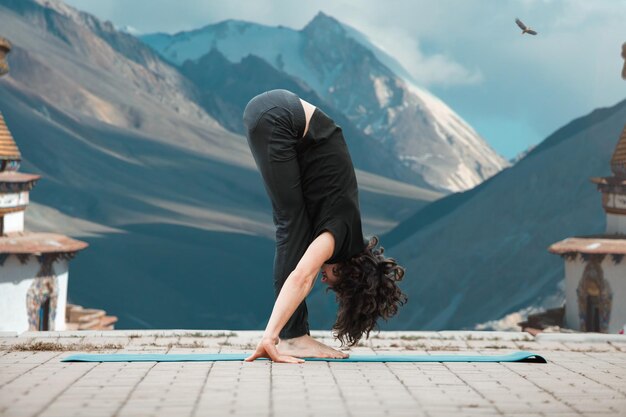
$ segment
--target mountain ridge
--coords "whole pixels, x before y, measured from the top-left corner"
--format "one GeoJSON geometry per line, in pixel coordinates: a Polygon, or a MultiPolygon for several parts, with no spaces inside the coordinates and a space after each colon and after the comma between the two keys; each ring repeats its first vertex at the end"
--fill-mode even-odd
{"type": "Polygon", "coordinates": [[[563,126],[545,139],[546,145],[536,148],[512,167],[504,170],[471,190],[447,196],[430,204],[379,238],[388,244],[389,252],[414,273],[406,284],[418,307],[398,318],[402,326],[416,326],[426,329],[456,328],[467,329],[477,324],[500,318],[510,313],[533,306],[556,307],[545,303],[563,302],[563,260],[547,251],[549,245],[570,236],[603,233],[605,226],[605,214],[602,208],[601,197],[589,177],[610,175],[610,158],[626,118],[626,99],[610,107],[595,110],[563,126]]]}
{"type": "MultiPolygon", "coordinates": [[[[348,29],[336,19],[320,12],[300,30],[262,25],[233,19],[205,26],[201,29],[169,35],[161,33],[144,35],[139,37],[169,61],[180,66],[187,60],[196,61],[212,49],[218,49],[233,64],[250,54],[257,55],[276,68],[304,81],[327,103],[336,108],[340,108],[350,121],[365,134],[377,139],[379,146],[394,152],[400,164],[408,167],[420,178],[438,191],[449,192],[470,188],[507,166],[508,162],[494,151],[474,130],[439,99],[396,74],[377,58],[385,55],[363,36],[358,37],[355,28],[348,29]]],[[[402,68],[395,60],[386,57],[384,61],[397,68],[402,68]]]]}

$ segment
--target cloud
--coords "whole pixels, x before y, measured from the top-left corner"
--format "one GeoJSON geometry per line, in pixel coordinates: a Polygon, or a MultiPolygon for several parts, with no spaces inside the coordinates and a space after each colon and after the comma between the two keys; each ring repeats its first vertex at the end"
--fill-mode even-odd
{"type": "Polygon", "coordinates": [[[366,32],[375,45],[397,59],[419,85],[427,87],[436,86],[470,85],[479,83],[483,81],[483,73],[478,69],[469,69],[443,52],[431,53],[425,53],[420,46],[419,39],[403,30],[395,28],[371,28],[366,32]]]}

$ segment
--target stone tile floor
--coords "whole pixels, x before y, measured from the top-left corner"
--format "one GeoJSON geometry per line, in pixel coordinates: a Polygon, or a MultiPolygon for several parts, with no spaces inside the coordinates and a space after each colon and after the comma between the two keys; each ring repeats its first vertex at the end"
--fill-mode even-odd
{"type": "MultiPolygon", "coordinates": [[[[348,351],[355,354],[410,353],[435,354],[504,354],[516,350],[527,350],[544,356],[549,363],[349,363],[307,362],[303,364],[276,364],[263,360],[252,362],[182,362],[66,363],[59,360],[73,353],[153,352],[166,353],[249,353],[256,345],[262,331],[223,331],[167,330],[135,331],[117,330],[113,331],[50,332],[26,332],[18,335],[0,332],[0,416],[70,417],[75,416],[287,416],[361,417],[376,416],[626,416],[626,336],[585,338],[578,334],[556,334],[544,339],[520,332],[453,331],[431,332],[381,332],[348,351]]],[[[329,344],[339,347],[328,331],[313,331],[312,335],[329,344]]]]}

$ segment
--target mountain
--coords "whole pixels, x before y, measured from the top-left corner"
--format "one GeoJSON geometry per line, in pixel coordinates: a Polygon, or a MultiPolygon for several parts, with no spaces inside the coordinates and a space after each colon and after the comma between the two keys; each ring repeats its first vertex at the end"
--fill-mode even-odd
{"type": "Polygon", "coordinates": [[[522,159],[532,151],[536,145],[532,145],[530,146],[513,157],[509,159],[509,164],[513,165],[522,159]]]}
{"type": "MultiPolygon", "coordinates": [[[[271,207],[244,137],[236,131],[236,112],[258,83],[241,81],[258,70],[268,82],[286,83],[342,117],[344,97],[337,101],[288,69],[294,60],[283,55],[282,66],[265,55],[241,51],[241,59],[234,59],[222,44],[232,36],[233,21],[224,25],[222,40],[196,58],[173,65],[131,35],[56,1],[4,0],[0,5],[0,29],[15,45],[10,57],[11,73],[0,80],[0,107],[24,157],[22,171],[41,174],[26,215],[28,229],[55,231],[81,237],[91,245],[71,262],[69,299],[83,305],[102,308],[120,317],[120,328],[263,328],[273,305],[271,275],[274,246],[271,207]],[[222,84],[235,80],[237,87],[230,96],[222,84]],[[203,80],[203,73],[221,79],[216,83],[203,80]]],[[[440,193],[380,175],[375,170],[398,159],[393,146],[385,149],[378,166],[361,154],[357,168],[365,234],[379,233],[386,254],[397,259],[407,272],[402,285],[410,301],[390,323],[380,323],[386,329],[463,329],[558,299],[563,273],[563,260],[547,252],[549,244],[572,235],[603,232],[605,223],[600,197],[589,177],[609,174],[609,159],[626,118],[626,101],[575,120],[555,132],[517,161],[474,187],[442,197],[440,193]]],[[[335,300],[316,285],[308,300],[312,328],[328,328],[334,320],[335,300]]],[[[360,144],[380,140],[380,135],[366,132],[349,110],[343,124],[354,132],[347,136],[351,152],[360,153],[360,144]]],[[[392,71],[372,52],[368,54],[353,44],[355,58],[366,71],[392,71]]],[[[264,31],[282,30],[289,37],[317,39],[322,35],[265,26],[264,31]]],[[[304,56],[312,59],[312,44],[304,56]]]]}
{"type": "Polygon", "coordinates": [[[283,26],[273,27],[242,21],[228,20],[191,31],[170,35],[161,33],[145,35],[139,37],[172,63],[183,67],[187,61],[197,61],[214,49],[219,50],[231,63],[239,63],[249,55],[256,55],[277,69],[303,81],[326,103],[339,110],[361,131],[377,140],[379,145],[392,152],[400,163],[410,168],[415,174],[415,185],[429,184],[433,188],[442,192],[459,191],[471,188],[508,166],[508,162],[499,155],[465,122],[438,98],[416,86],[397,62],[378,48],[374,48],[365,36],[320,11],[302,30],[294,30],[283,26]]]}
{"type": "Polygon", "coordinates": [[[533,306],[556,307],[564,301],[562,285],[564,261],[546,250],[549,245],[572,235],[603,233],[605,229],[605,214],[602,207],[600,194],[588,179],[593,176],[610,176],[609,162],[626,118],[626,100],[609,108],[599,109],[566,125],[549,136],[512,167],[504,170],[471,190],[447,196],[423,208],[380,238],[387,244],[386,251],[406,266],[408,278],[404,284],[410,300],[393,325],[402,328],[442,329],[470,329],[476,324],[501,318],[508,314],[533,306]]]}
{"type": "Polygon", "coordinates": [[[407,183],[413,183],[424,189],[424,193],[428,193],[434,196],[441,194],[433,191],[431,185],[425,182],[410,169],[399,162],[392,152],[380,146],[376,140],[360,131],[341,111],[326,103],[309,87],[300,80],[276,69],[264,60],[254,55],[249,55],[242,59],[240,63],[232,63],[220,52],[215,48],[196,61],[187,60],[180,69],[185,76],[194,83],[197,89],[198,103],[223,126],[236,133],[245,134],[241,116],[249,99],[265,91],[277,88],[286,88],[306,100],[320,107],[341,127],[355,165],[363,170],[407,183]],[[371,151],[377,149],[376,153],[371,151]]]}
{"type": "MultiPolygon", "coordinates": [[[[21,170],[43,175],[31,193],[32,202],[25,215],[28,230],[49,230],[80,237],[91,245],[71,262],[69,298],[78,304],[105,309],[120,318],[119,328],[263,328],[274,301],[271,280],[274,252],[274,231],[270,203],[244,136],[226,129],[202,107],[200,92],[192,81],[139,40],[90,15],[53,0],[1,0],[0,5],[0,35],[10,39],[14,47],[9,57],[12,72],[0,80],[0,108],[24,158],[21,170]]],[[[387,230],[428,202],[440,198],[441,194],[357,168],[365,233],[370,234],[387,230]]],[[[310,304],[313,310],[329,309],[333,306],[310,304]]],[[[322,327],[312,314],[312,327],[322,327]]]]}

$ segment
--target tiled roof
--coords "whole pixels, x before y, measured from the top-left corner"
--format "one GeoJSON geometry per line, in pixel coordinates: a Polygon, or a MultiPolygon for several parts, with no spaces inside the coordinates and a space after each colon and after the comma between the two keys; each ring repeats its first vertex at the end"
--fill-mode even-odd
{"type": "Polygon", "coordinates": [[[41,176],[36,174],[29,174],[20,172],[12,171],[4,171],[0,173],[0,183],[23,183],[37,180],[41,178],[41,176]]]}
{"type": "Polygon", "coordinates": [[[614,175],[619,177],[626,178],[626,125],[625,125],[611,159],[611,169],[614,175]]]}
{"type": "Polygon", "coordinates": [[[3,115],[0,112],[0,159],[9,160],[20,160],[21,156],[20,152],[5,122],[3,115]]]}
{"type": "Polygon", "coordinates": [[[589,254],[626,254],[626,235],[598,235],[596,236],[590,236],[570,237],[555,243],[549,246],[548,251],[552,253],[559,254],[570,252],[575,252],[589,254]]]}
{"type": "Polygon", "coordinates": [[[59,252],[72,252],[84,249],[89,245],[84,241],[76,240],[64,235],[52,233],[12,232],[0,237],[0,254],[35,254],[59,252]]]}

